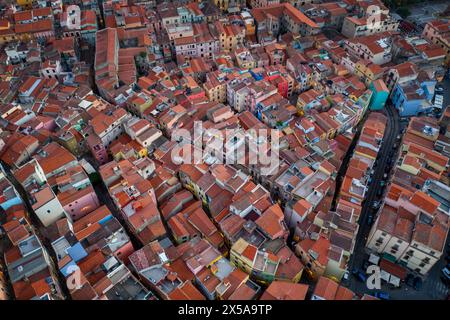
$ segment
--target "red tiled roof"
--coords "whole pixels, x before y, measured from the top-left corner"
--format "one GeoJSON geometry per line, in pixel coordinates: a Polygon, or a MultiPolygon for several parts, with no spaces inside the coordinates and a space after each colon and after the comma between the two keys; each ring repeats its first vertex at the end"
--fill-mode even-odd
{"type": "Polygon", "coordinates": [[[321,276],[318,281],[314,291],[314,295],[322,298],[326,300],[334,300],[339,286],[336,282],[330,279],[323,276],[321,276]]]}

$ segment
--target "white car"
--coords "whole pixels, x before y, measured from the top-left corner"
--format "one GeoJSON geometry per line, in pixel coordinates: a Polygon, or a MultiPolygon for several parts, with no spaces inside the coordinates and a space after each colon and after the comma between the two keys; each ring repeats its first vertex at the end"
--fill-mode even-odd
{"type": "Polygon", "coordinates": [[[347,281],[348,280],[350,275],[349,271],[346,271],[343,276],[343,280],[347,281]]]}
{"type": "Polygon", "coordinates": [[[448,280],[450,280],[450,270],[446,267],[441,270],[444,275],[447,279],[448,280]]]}
{"type": "Polygon", "coordinates": [[[442,109],[443,106],[443,102],[444,100],[442,95],[435,95],[434,106],[436,108],[442,109]]]}

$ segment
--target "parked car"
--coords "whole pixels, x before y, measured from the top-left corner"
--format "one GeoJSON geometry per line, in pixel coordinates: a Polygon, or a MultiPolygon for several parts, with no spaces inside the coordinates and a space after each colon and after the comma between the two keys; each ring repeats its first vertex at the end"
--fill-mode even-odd
{"type": "Polygon", "coordinates": [[[421,291],[422,287],[423,283],[421,278],[419,277],[415,277],[413,284],[414,289],[419,291],[420,289],[421,291]]]}
{"type": "Polygon", "coordinates": [[[390,297],[389,293],[381,291],[377,291],[372,294],[373,296],[383,300],[389,300],[390,298],[390,297]]]}
{"type": "Polygon", "coordinates": [[[355,276],[359,281],[364,282],[367,280],[367,276],[366,275],[362,270],[354,268],[352,272],[355,276]]]}
{"type": "Polygon", "coordinates": [[[349,280],[350,275],[349,271],[346,271],[343,276],[342,281],[344,281],[344,282],[349,280]]]}
{"type": "Polygon", "coordinates": [[[414,280],[415,278],[413,274],[407,274],[406,279],[405,277],[405,282],[407,286],[413,287],[414,285],[414,280]]]}
{"type": "Polygon", "coordinates": [[[450,271],[448,267],[446,267],[441,270],[441,271],[443,275],[447,282],[447,284],[450,280],[450,271]]]}
{"type": "Polygon", "coordinates": [[[367,220],[367,225],[370,226],[372,224],[373,220],[373,215],[369,214],[367,220]]]}
{"type": "Polygon", "coordinates": [[[364,271],[367,270],[368,266],[369,268],[370,262],[368,260],[364,260],[363,263],[362,267],[364,271]]]}

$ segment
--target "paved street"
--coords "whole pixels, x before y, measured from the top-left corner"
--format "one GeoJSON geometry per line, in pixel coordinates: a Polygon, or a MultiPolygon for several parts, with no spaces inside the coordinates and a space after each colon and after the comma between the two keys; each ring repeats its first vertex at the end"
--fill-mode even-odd
{"type": "Polygon", "coordinates": [[[425,24],[430,21],[436,19],[439,13],[443,12],[446,8],[448,4],[448,1],[439,1],[429,2],[428,1],[413,5],[407,8],[411,11],[410,17],[408,16],[407,20],[414,22],[420,25],[425,24]]]}
{"type": "Polygon", "coordinates": [[[2,236],[4,237],[0,237],[0,300],[5,300],[12,296],[12,287],[9,281],[8,273],[4,259],[4,253],[8,248],[9,241],[8,240],[6,236],[2,236]]]}
{"type": "Polygon", "coordinates": [[[50,242],[45,235],[45,229],[42,225],[40,221],[34,211],[31,204],[26,191],[11,172],[11,171],[2,161],[1,165],[3,166],[6,175],[8,179],[13,185],[21,197],[25,206],[26,207],[33,231],[47,251],[51,259],[52,268],[56,273],[58,280],[59,284],[57,284],[60,288],[62,294],[66,296],[63,298],[69,298],[70,296],[69,292],[66,285],[66,280],[56,267],[57,265],[57,259],[50,242]]]}
{"type": "MultiPolygon", "coordinates": [[[[113,215],[120,223],[123,226],[133,245],[136,250],[142,247],[142,245],[135,235],[132,233],[124,219],[121,212],[117,208],[109,194],[107,189],[103,182],[100,182],[92,184],[100,203],[106,205],[113,215]]],[[[98,166],[96,162],[91,155],[87,154],[82,157],[86,160],[98,171],[98,166]]]]}
{"type": "Polygon", "coordinates": [[[446,74],[443,80],[439,84],[443,86],[444,90],[443,97],[444,99],[443,104],[443,108],[444,108],[449,105],[450,105],[450,77],[447,71],[446,74]]]}
{"type": "MultiPolygon", "coordinates": [[[[380,182],[382,181],[388,159],[392,154],[393,147],[397,136],[401,131],[398,113],[391,104],[387,104],[385,110],[387,117],[387,124],[382,144],[377,158],[375,170],[372,178],[372,182],[369,186],[359,220],[360,227],[358,232],[353,255],[352,255],[348,265],[349,272],[355,268],[360,268],[363,262],[367,257],[365,250],[366,239],[371,227],[367,223],[367,221],[369,214],[373,214],[371,207],[372,202],[378,199],[377,193],[380,187],[380,182]]],[[[352,276],[348,287],[358,293],[364,293],[364,289],[368,290],[363,283],[361,287],[354,277],[352,276]]]]}
{"type": "MultiPolygon", "coordinates": [[[[353,270],[353,268],[362,268],[363,262],[368,259],[369,253],[365,246],[366,240],[371,227],[367,223],[367,219],[372,210],[370,206],[372,202],[378,200],[384,196],[378,197],[377,192],[385,170],[387,159],[392,155],[391,151],[397,136],[406,124],[400,124],[398,114],[392,106],[387,105],[386,110],[388,117],[387,129],[379,155],[377,159],[377,164],[371,185],[369,187],[367,197],[364,203],[360,219],[360,228],[358,234],[354,252],[350,261],[348,270],[353,270]]],[[[422,290],[418,291],[404,284],[399,288],[395,288],[383,282],[381,290],[390,294],[391,299],[397,300],[427,300],[446,299],[448,294],[448,288],[440,281],[441,270],[445,265],[445,256],[430,270],[430,272],[424,279],[422,290]]],[[[358,281],[352,274],[347,286],[358,294],[371,293],[374,291],[368,289],[365,283],[358,281]]],[[[450,243],[449,238],[446,243],[450,243]]]]}

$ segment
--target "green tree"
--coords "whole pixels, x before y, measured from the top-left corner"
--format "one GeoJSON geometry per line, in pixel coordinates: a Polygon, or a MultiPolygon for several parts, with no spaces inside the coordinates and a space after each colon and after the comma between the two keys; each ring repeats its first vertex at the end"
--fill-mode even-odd
{"type": "Polygon", "coordinates": [[[411,14],[410,10],[406,7],[400,7],[397,11],[397,12],[402,18],[406,18],[411,14]]]}

